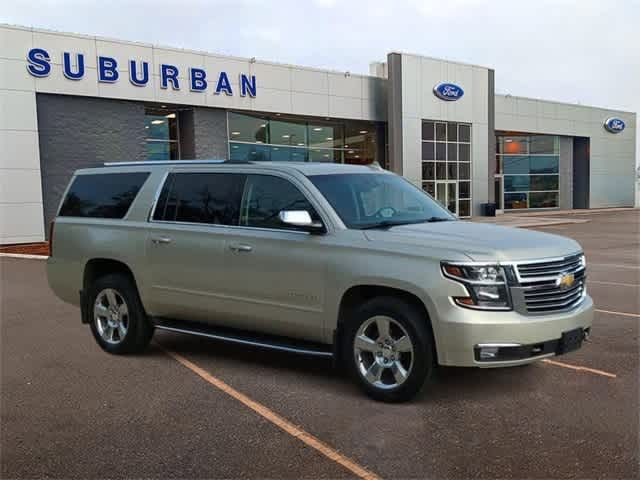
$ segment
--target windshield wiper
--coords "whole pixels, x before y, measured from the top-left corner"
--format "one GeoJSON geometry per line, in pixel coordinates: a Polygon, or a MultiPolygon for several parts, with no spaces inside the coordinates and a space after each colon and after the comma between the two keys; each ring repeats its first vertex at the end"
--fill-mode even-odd
{"type": "Polygon", "coordinates": [[[412,224],[436,222],[453,220],[454,219],[443,217],[428,217],[430,218],[415,220],[406,220],[402,221],[398,220],[385,220],[378,222],[370,224],[366,224],[356,227],[359,229],[364,230],[369,229],[388,228],[396,226],[408,225],[412,224]]]}
{"type": "Polygon", "coordinates": [[[424,220],[424,222],[428,222],[429,223],[435,222],[450,221],[454,220],[453,218],[441,217],[429,217],[429,218],[424,220]]]}

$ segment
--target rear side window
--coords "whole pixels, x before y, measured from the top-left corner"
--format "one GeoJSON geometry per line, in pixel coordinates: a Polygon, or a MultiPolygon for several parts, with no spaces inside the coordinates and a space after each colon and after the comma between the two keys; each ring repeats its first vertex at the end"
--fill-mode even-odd
{"type": "Polygon", "coordinates": [[[215,173],[174,173],[169,175],[160,194],[153,216],[153,220],[224,225],[237,225],[245,175],[239,174],[215,173]]]}
{"type": "Polygon", "coordinates": [[[249,175],[246,184],[240,222],[242,226],[277,229],[288,229],[279,220],[279,213],[283,210],[307,210],[314,221],[320,221],[320,217],[305,196],[290,182],[282,178],[269,175],[249,175]]]}
{"type": "Polygon", "coordinates": [[[148,172],[92,174],[77,176],[69,189],[60,209],[59,216],[120,219],[124,217],[145,181],[150,176],[148,172]]]}

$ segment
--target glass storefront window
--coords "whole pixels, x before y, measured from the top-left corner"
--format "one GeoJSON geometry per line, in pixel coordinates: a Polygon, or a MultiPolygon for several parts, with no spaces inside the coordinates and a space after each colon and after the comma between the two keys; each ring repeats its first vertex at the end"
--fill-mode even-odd
{"type": "Polygon", "coordinates": [[[273,120],[269,122],[270,142],[272,144],[281,145],[302,146],[307,146],[306,129],[306,125],[303,123],[296,123],[288,121],[277,121],[273,120]]]}
{"type": "Polygon", "coordinates": [[[559,137],[555,136],[543,135],[539,135],[535,136],[529,136],[529,154],[559,154],[559,137]]]}
{"type": "Polygon", "coordinates": [[[470,182],[471,168],[471,125],[452,122],[441,122],[422,120],[422,171],[423,189],[435,197],[452,212],[464,217],[471,215],[471,186],[470,182]]]}
{"type": "Polygon", "coordinates": [[[430,141],[426,141],[428,142],[422,142],[422,160],[435,160],[435,143],[430,141]]]}
{"type": "Polygon", "coordinates": [[[558,192],[529,192],[529,208],[552,208],[558,206],[558,192]]]}
{"type": "Polygon", "coordinates": [[[235,113],[229,113],[229,136],[231,141],[259,142],[264,143],[269,143],[267,125],[266,120],[264,119],[252,116],[235,113]]]}
{"type": "Polygon", "coordinates": [[[159,161],[176,160],[180,158],[178,137],[179,139],[177,112],[168,110],[156,109],[145,109],[144,126],[146,141],[147,160],[152,161],[159,161]]]}
{"type": "Polygon", "coordinates": [[[559,137],[550,135],[513,136],[499,134],[497,138],[497,166],[499,174],[503,174],[504,196],[504,209],[540,208],[557,208],[559,204],[559,137]]]}
{"type": "MultiPolygon", "coordinates": [[[[237,160],[308,161],[366,164],[374,162],[377,157],[376,142],[385,140],[377,138],[378,130],[374,123],[359,121],[342,121],[338,122],[310,120],[295,118],[286,118],[277,114],[272,116],[266,115],[252,115],[233,112],[228,113],[230,158],[237,160]],[[264,149],[248,147],[247,146],[263,145],[264,149]]],[[[380,158],[380,162],[384,163],[384,158],[380,158]]]]}

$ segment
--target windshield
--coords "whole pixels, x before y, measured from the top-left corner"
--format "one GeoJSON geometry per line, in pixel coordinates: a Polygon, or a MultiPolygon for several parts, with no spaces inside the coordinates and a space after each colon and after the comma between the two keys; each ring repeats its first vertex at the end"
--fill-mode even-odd
{"type": "Polygon", "coordinates": [[[309,176],[310,180],[320,191],[332,206],[348,228],[358,229],[382,227],[415,223],[451,220],[456,219],[446,209],[425,193],[403,178],[396,175],[382,173],[364,174],[334,174],[309,176]]]}

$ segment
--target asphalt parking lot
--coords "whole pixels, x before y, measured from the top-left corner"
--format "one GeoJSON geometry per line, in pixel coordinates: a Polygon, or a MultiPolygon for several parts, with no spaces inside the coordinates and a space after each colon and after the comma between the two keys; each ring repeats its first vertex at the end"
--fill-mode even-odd
{"type": "Polygon", "coordinates": [[[1,326],[0,457],[2,478],[95,478],[99,477],[194,478],[339,478],[370,475],[388,478],[638,478],[639,440],[640,210],[588,214],[589,223],[541,227],[535,229],[569,236],[582,243],[588,258],[589,291],[597,307],[591,342],[576,352],[525,368],[487,370],[442,368],[435,383],[411,403],[396,405],[380,404],[365,398],[351,381],[332,369],[330,361],[242,348],[175,334],[157,333],[151,348],[144,356],[114,357],[100,351],[86,326],[80,325],[78,309],[58,301],[46,285],[44,261],[0,258],[1,326]]]}

